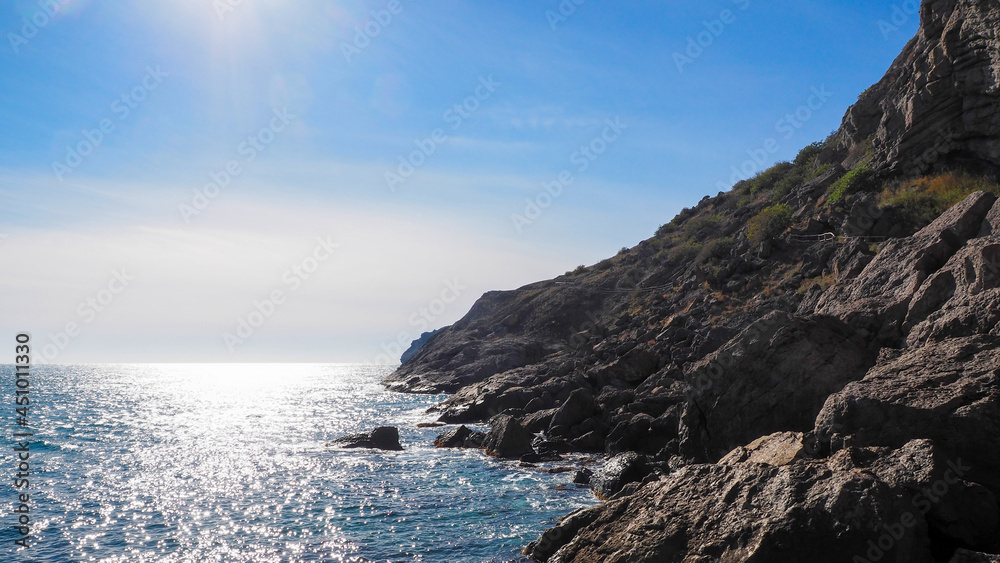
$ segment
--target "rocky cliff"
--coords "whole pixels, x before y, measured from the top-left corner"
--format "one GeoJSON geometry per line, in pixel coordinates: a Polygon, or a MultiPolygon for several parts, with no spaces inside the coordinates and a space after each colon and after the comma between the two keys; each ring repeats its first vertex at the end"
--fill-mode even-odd
{"type": "Polygon", "coordinates": [[[529,461],[569,450],[602,452],[614,457],[594,478],[593,487],[608,503],[570,515],[525,550],[535,561],[623,561],[1000,561],[1000,526],[1000,206],[995,174],[1000,170],[999,3],[976,0],[926,0],[921,8],[921,29],[881,81],[861,96],[834,135],[749,181],[685,210],[650,239],[594,266],[513,291],[486,293],[462,320],[432,336],[419,352],[385,382],[400,391],[455,393],[436,409],[443,423],[492,421],[490,436],[458,444],[489,445],[489,453],[529,461]]]}
{"type": "Polygon", "coordinates": [[[882,80],[865,92],[848,112],[827,157],[831,160],[843,160],[849,168],[871,152],[875,167],[895,173],[915,176],[933,169],[950,169],[957,166],[995,174],[1000,164],[1000,55],[998,48],[1000,6],[997,2],[986,0],[925,0],[920,9],[921,25],[919,31],[892,65],[882,80]]]}

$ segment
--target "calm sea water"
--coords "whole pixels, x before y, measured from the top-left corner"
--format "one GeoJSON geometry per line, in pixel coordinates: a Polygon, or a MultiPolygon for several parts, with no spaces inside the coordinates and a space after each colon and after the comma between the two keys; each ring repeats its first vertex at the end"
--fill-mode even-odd
{"type": "Polygon", "coordinates": [[[14,427],[12,366],[1,367],[6,443],[0,466],[4,482],[0,561],[215,562],[356,561],[498,562],[519,560],[522,547],[567,512],[594,502],[589,492],[571,485],[572,473],[552,475],[485,457],[480,451],[436,450],[431,443],[441,429],[417,429],[416,423],[431,420],[424,410],[444,397],[388,393],[378,383],[388,368],[353,365],[158,365],[47,366],[34,369],[31,419],[37,435],[32,443],[32,548],[15,550],[14,427]],[[328,449],[324,443],[341,435],[387,424],[399,427],[405,452],[328,449]]]}

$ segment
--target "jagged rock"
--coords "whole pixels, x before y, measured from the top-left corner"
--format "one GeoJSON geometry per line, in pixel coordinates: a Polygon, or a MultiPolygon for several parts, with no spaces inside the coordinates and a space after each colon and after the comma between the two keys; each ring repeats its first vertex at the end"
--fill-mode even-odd
{"type": "Polygon", "coordinates": [[[994,174],[1000,167],[1000,75],[995,70],[1000,67],[997,31],[1000,27],[1000,8],[995,3],[978,0],[925,0],[920,11],[921,27],[881,80],[866,91],[848,111],[836,136],[836,145],[824,157],[825,162],[843,162],[848,169],[867,156],[874,168],[885,173],[914,177],[936,169],[959,168],[994,174]]]}
{"type": "Polygon", "coordinates": [[[417,356],[431,338],[444,329],[438,329],[436,330],[422,333],[419,338],[413,340],[407,350],[403,352],[400,358],[401,364],[405,364],[417,356]]]}
{"type": "Polygon", "coordinates": [[[521,423],[526,429],[533,433],[541,432],[546,430],[550,427],[552,419],[558,411],[558,409],[547,409],[528,414],[522,419],[521,423]]]}
{"type": "Polygon", "coordinates": [[[570,440],[570,443],[576,450],[584,452],[597,452],[602,451],[605,447],[605,434],[601,431],[594,430],[586,433],[577,438],[570,440]]]}
{"type": "Polygon", "coordinates": [[[971,240],[940,269],[929,277],[913,295],[903,326],[907,333],[906,344],[914,347],[929,340],[990,333],[1000,322],[1000,234],[993,236],[971,240]]]}
{"type": "Polygon", "coordinates": [[[803,318],[776,311],[749,327],[719,350],[693,366],[686,376],[691,388],[688,406],[682,421],[682,451],[694,459],[715,461],[737,446],[774,432],[811,430],[816,416],[827,397],[850,382],[861,378],[876,359],[848,326],[833,318],[803,318]]]}
{"type": "Polygon", "coordinates": [[[591,479],[594,473],[588,468],[584,468],[577,471],[574,477],[574,484],[581,485],[589,485],[591,479]]]}
{"type": "Polygon", "coordinates": [[[592,392],[587,389],[578,389],[573,391],[554,415],[550,423],[550,430],[560,427],[569,428],[579,423],[588,418],[593,414],[596,407],[595,399],[592,392]]]}
{"type": "Polygon", "coordinates": [[[450,429],[440,434],[436,439],[434,443],[435,447],[440,448],[461,448],[466,447],[465,442],[474,432],[462,424],[457,428],[450,429]]]}
{"type": "Polygon", "coordinates": [[[349,435],[337,439],[326,445],[329,446],[333,445],[345,448],[365,448],[395,451],[399,451],[403,449],[399,442],[399,438],[398,429],[394,427],[379,427],[369,432],[349,435]]]}
{"type": "Polygon", "coordinates": [[[548,530],[537,540],[529,544],[524,551],[525,555],[529,555],[534,561],[548,561],[550,557],[582,528],[590,524],[600,516],[601,512],[600,507],[594,507],[580,509],[571,513],[562,519],[558,525],[548,530]]]}
{"type": "Polygon", "coordinates": [[[935,560],[927,544],[927,522],[905,490],[885,482],[852,458],[875,459],[879,456],[844,450],[829,460],[803,461],[780,467],[749,463],[687,466],[662,479],[642,486],[636,493],[578,513],[579,520],[558,531],[551,529],[525,551],[533,560],[551,563],[590,562],[666,563],[700,561],[739,561],[777,563],[799,563],[803,561],[851,561],[853,556],[895,563],[931,563],[935,560]]]}
{"type": "Polygon", "coordinates": [[[486,438],[484,445],[487,455],[511,459],[520,457],[534,451],[531,445],[533,437],[519,422],[516,418],[508,415],[499,415],[491,421],[491,429],[486,438]]]}
{"type": "Polygon", "coordinates": [[[952,558],[948,563],[1000,563],[1000,555],[990,554],[975,552],[964,549],[958,549],[952,558]]]}
{"type": "Polygon", "coordinates": [[[887,345],[899,345],[904,335],[903,325],[912,298],[928,276],[939,270],[971,238],[978,235],[984,219],[997,198],[987,192],[977,192],[953,207],[932,223],[911,237],[890,241],[856,278],[842,280],[823,294],[815,310],[817,314],[835,316],[887,345]]]}
{"type": "Polygon", "coordinates": [[[947,551],[950,544],[991,551],[1000,548],[1000,507],[995,496],[982,485],[965,480],[970,476],[970,470],[960,458],[951,459],[948,454],[929,440],[915,440],[892,452],[877,451],[880,455],[872,457],[869,467],[882,481],[908,492],[912,498],[911,505],[926,516],[931,535],[941,544],[940,550],[947,551]]]}
{"type": "Polygon", "coordinates": [[[931,439],[971,467],[968,479],[983,484],[1000,498],[1000,338],[978,335],[932,343],[903,351],[897,358],[891,358],[875,367],[860,381],[853,382],[828,398],[816,420],[815,433],[834,450],[848,445],[897,447],[913,439],[931,439]]]}
{"type": "Polygon", "coordinates": [[[983,223],[979,236],[982,237],[988,236],[992,234],[1000,234],[1000,200],[993,207],[987,216],[983,223]]]}
{"type": "MultiPolygon", "coordinates": [[[[519,461],[527,463],[539,463],[560,461],[564,459],[561,455],[554,453],[541,453],[531,452],[520,457],[519,461]]],[[[564,471],[569,471],[573,469],[567,469],[564,471]]]]}
{"type": "Polygon", "coordinates": [[[781,432],[762,437],[747,445],[738,447],[722,458],[718,463],[724,465],[732,465],[738,463],[757,463],[778,466],[784,466],[800,459],[808,459],[810,455],[804,441],[804,434],[799,432],[781,432]]]}
{"type": "Polygon", "coordinates": [[[608,499],[622,490],[627,484],[640,481],[651,473],[651,469],[645,456],[632,452],[628,452],[613,457],[607,460],[604,465],[591,476],[589,484],[592,491],[601,499],[608,499]]]}
{"type": "Polygon", "coordinates": [[[860,274],[871,261],[874,256],[873,253],[868,252],[868,244],[858,239],[852,239],[840,246],[831,259],[833,267],[832,271],[838,279],[852,279],[860,274]]]}
{"type": "Polygon", "coordinates": [[[487,437],[487,434],[483,432],[474,431],[465,439],[464,446],[466,448],[473,448],[471,449],[479,448],[483,448],[487,437]]]}
{"type": "Polygon", "coordinates": [[[607,453],[617,453],[626,451],[634,447],[648,437],[654,420],[652,416],[644,413],[634,414],[635,415],[623,414],[624,420],[619,420],[605,439],[607,453]]]}

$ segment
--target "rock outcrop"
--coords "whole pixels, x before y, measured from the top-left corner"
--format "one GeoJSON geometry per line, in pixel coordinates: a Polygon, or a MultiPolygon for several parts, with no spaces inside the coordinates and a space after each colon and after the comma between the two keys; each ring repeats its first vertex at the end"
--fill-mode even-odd
{"type": "Polygon", "coordinates": [[[996,174],[1000,169],[1000,48],[1000,7],[995,2],[979,0],[925,0],[920,9],[921,28],[888,70],[884,78],[865,92],[848,112],[835,138],[836,143],[824,157],[829,161],[843,162],[848,169],[868,157],[876,169],[890,174],[913,177],[932,171],[958,168],[996,174]]]}
{"type": "Polygon", "coordinates": [[[686,379],[692,387],[683,423],[684,429],[681,447],[688,457],[715,461],[734,448],[764,435],[780,431],[809,431],[828,396],[851,382],[862,378],[877,359],[852,329],[838,319],[826,317],[800,318],[781,312],[775,312],[749,327],[720,349],[693,365],[686,379]]]}
{"type": "Polygon", "coordinates": [[[929,225],[911,237],[893,240],[849,283],[839,284],[823,294],[814,310],[818,314],[839,317],[852,326],[875,338],[878,343],[893,346],[899,345],[912,325],[923,320],[951,297],[955,290],[955,279],[944,274],[936,275],[970,238],[977,237],[996,200],[995,196],[981,191],[964,200],[929,225]],[[931,276],[931,284],[926,283],[931,276]]]}
{"type": "Polygon", "coordinates": [[[491,422],[491,430],[487,435],[483,445],[488,455],[503,458],[517,458],[533,452],[532,441],[533,437],[521,424],[515,417],[507,415],[500,415],[491,422]]]}
{"type": "Polygon", "coordinates": [[[408,348],[402,354],[400,358],[400,363],[405,364],[415,357],[423,348],[432,337],[438,333],[441,329],[422,333],[417,339],[413,340],[408,348]]]}
{"type": "Polygon", "coordinates": [[[895,450],[880,448],[847,448],[825,460],[799,461],[780,466],[758,463],[741,463],[688,466],[658,481],[645,484],[637,493],[573,514],[526,548],[526,554],[538,561],[557,563],[602,561],[606,562],[661,563],[700,561],[798,562],[805,561],[879,561],[929,563],[953,556],[956,542],[992,547],[1000,532],[996,499],[987,492],[964,481],[942,459],[932,443],[916,441],[895,450]],[[940,498],[923,492],[946,486],[948,490],[940,498]],[[928,543],[929,535],[939,539],[928,543]]]}
{"type": "Polygon", "coordinates": [[[398,429],[394,427],[378,427],[370,432],[354,434],[338,438],[326,446],[336,446],[344,448],[361,448],[376,449],[392,451],[399,451],[403,449],[399,441],[398,429]]]}
{"type": "Polygon", "coordinates": [[[932,439],[957,460],[969,465],[970,478],[986,486],[1000,498],[1000,338],[987,335],[944,340],[899,352],[896,358],[889,357],[871,370],[863,380],[848,384],[844,389],[830,396],[816,420],[816,434],[834,450],[849,445],[896,446],[916,438],[932,439]]]}

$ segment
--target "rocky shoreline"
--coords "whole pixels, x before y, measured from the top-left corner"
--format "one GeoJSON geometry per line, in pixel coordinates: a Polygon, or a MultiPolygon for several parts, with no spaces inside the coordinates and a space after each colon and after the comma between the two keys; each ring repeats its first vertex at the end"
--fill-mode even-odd
{"type": "Polygon", "coordinates": [[[454,426],[437,438],[440,447],[472,447],[527,463],[571,452],[608,455],[604,470],[580,475],[606,503],[570,514],[524,550],[535,562],[786,561],[1000,562],[1000,201],[1000,5],[979,0],[924,0],[920,30],[880,82],[863,94],[828,141],[807,147],[794,159],[686,210],[650,239],[599,264],[512,291],[486,293],[462,320],[431,335],[384,384],[401,392],[454,394],[434,409],[443,424],[489,422],[489,434],[454,426]],[[958,188],[971,183],[957,174],[976,175],[981,190],[958,188]],[[938,210],[929,201],[955,203],[938,210]],[[943,184],[955,201],[942,199],[943,184]]]}

